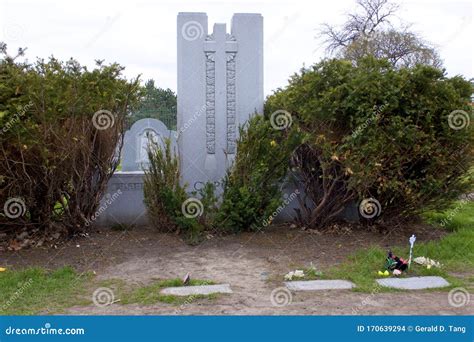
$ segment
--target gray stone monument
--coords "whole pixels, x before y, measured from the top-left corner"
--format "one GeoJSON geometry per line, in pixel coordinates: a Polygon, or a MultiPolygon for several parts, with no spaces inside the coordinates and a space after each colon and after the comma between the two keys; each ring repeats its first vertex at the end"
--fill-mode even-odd
{"type": "Polygon", "coordinates": [[[146,118],[135,122],[130,129],[125,133],[122,151],[122,171],[115,172],[107,184],[107,190],[105,195],[101,200],[97,215],[94,219],[98,224],[105,225],[109,225],[117,223],[131,225],[146,225],[148,221],[143,192],[144,170],[148,167],[149,163],[147,149],[150,140],[163,145],[165,137],[171,139],[171,146],[177,153],[177,144],[176,142],[177,132],[169,130],[160,120],[150,118],[146,118]]]}
{"type": "Polygon", "coordinates": [[[159,120],[151,118],[147,118],[136,121],[132,126],[125,134],[122,152],[122,171],[142,171],[148,167],[148,157],[147,150],[149,139],[163,146],[164,139],[170,139],[172,148],[175,150],[177,149],[176,140],[177,133],[174,131],[168,130],[164,123],[159,120]]]}
{"type": "Polygon", "coordinates": [[[208,34],[208,21],[206,13],[179,13],[177,21],[178,97],[178,141],[182,181],[188,184],[190,190],[199,190],[207,181],[219,184],[235,157],[239,126],[244,124],[254,112],[262,113],[264,100],[263,89],[263,17],[259,14],[233,14],[230,33],[226,29],[226,24],[215,24],[212,33],[208,34]]]}

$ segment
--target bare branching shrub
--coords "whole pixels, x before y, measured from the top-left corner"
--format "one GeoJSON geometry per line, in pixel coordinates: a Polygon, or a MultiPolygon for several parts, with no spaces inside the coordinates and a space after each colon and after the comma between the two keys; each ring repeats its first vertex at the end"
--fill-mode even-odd
{"type": "Polygon", "coordinates": [[[70,234],[81,230],[96,210],[107,183],[119,162],[118,152],[121,145],[125,116],[137,97],[138,81],[129,82],[121,77],[122,67],[116,64],[105,66],[99,62],[98,68],[90,71],[73,60],[62,62],[52,58],[48,61],[39,60],[34,64],[19,63],[5,57],[0,62],[1,85],[0,90],[0,122],[2,129],[0,133],[0,201],[2,205],[14,197],[24,204],[22,215],[10,215],[5,206],[0,218],[2,229],[15,229],[25,226],[34,227],[44,231],[59,229],[66,231],[70,234]]]}
{"type": "Polygon", "coordinates": [[[181,209],[182,203],[187,199],[185,188],[180,185],[180,181],[179,160],[176,154],[177,152],[172,150],[170,139],[163,140],[164,146],[150,139],[148,149],[149,165],[149,169],[145,171],[144,186],[144,194],[145,202],[152,225],[161,231],[168,232],[175,232],[178,228],[174,218],[181,215],[181,209]]]}
{"type": "Polygon", "coordinates": [[[217,199],[214,194],[214,186],[210,183],[206,183],[203,189],[198,192],[186,193],[187,184],[180,184],[179,158],[176,150],[172,149],[170,139],[165,139],[162,143],[149,139],[148,151],[149,167],[145,172],[144,185],[144,198],[148,211],[149,218],[153,227],[164,232],[182,233],[189,244],[194,244],[202,239],[204,231],[212,229],[217,208],[217,199]]]}

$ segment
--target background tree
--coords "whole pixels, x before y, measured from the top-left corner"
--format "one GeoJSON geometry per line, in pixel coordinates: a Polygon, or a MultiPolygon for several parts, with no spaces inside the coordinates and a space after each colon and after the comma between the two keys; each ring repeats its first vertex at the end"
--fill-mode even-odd
{"type": "Polygon", "coordinates": [[[329,53],[355,62],[364,57],[369,55],[379,58],[387,58],[391,64],[397,67],[409,67],[418,64],[425,64],[440,68],[442,64],[439,55],[433,46],[418,35],[410,31],[406,25],[396,28],[391,22],[399,6],[387,0],[356,0],[357,8],[354,13],[348,14],[346,21],[340,28],[326,23],[322,25],[319,33],[324,42],[329,53]]]}
{"type": "Polygon", "coordinates": [[[129,118],[129,123],[130,125],[139,120],[145,118],[155,118],[164,122],[169,129],[176,129],[177,115],[177,98],[175,93],[170,89],[157,88],[154,80],[150,79],[145,84],[142,90],[142,94],[137,107],[131,114],[129,118]]]}

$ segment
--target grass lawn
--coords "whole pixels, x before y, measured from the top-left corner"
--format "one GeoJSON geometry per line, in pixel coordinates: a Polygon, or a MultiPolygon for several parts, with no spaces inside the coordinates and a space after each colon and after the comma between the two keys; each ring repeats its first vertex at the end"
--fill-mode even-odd
{"type": "MultiPolygon", "coordinates": [[[[432,275],[440,275],[449,281],[451,285],[448,289],[459,286],[474,289],[474,202],[459,201],[455,203],[451,209],[441,213],[429,212],[424,215],[425,220],[435,225],[443,224],[444,228],[452,232],[440,240],[427,242],[416,241],[414,247],[414,257],[423,256],[439,261],[443,266],[439,269],[434,267],[429,269],[413,263],[411,269],[403,276],[432,275]],[[469,274],[465,277],[459,278],[459,274],[469,274]]],[[[320,274],[311,269],[304,269],[306,275],[305,279],[345,279],[353,281],[357,286],[354,291],[370,292],[375,291],[397,291],[393,289],[383,288],[379,289],[375,279],[380,278],[376,271],[383,269],[387,251],[379,247],[368,248],[352,255],[343,263],[325,270],[320,274]]],[[[394,254],[408,259],[409,253],[408,237],[406,246],[393,248],[394,254]]]]}
{"type": "MultiPolygon", "coordinates": [[[[162,302],[172,304],[179,304],[177,305],[188,303],[197,299],[211,299],[216,298],[217,295],[204,295],[182,296],[165,295],[160,293],[160,290],[167,287],[178,287],[183,286],[182,280],[178,279],[156,280],[151,284],[144,286],[132,286],[120,279],[112,279],[101,282],[100,286],[111,288],[114,292],[116,298],[119,299],[121,304],[131,304],[136,303],[144,305],[154,304],[158,302],[162,302]]],[[[205,280],[191,279],[189,286],[204,285],[211,285],[215,283],[205,280]]]]}
{"type": "Polygon", "coordinates": [[[65,267],[51,272],[38,268],[33,268],[17,271],[8,270],[0,273],[0,315],[25,315],[42,313],[46,314],[59,312],[63,309],[75,305],[87,304],[91,302],[87,298],[87,292],[85,284],[93,278],[91,274],[78,275],[71,267],[65,267]]]}
{"type": "MultiPolygon", "coordinates": [[[[198,299],[212,299],[218,297],[214,295],[203,296],[205,295],[181,297],[169,295],[163,295],[159,293],[162,288],[169,287],[183,286],[181,279],[157,280],[147,286],[132,286],[121,280],[115,279],[103,281],[96,281],[92,274],[79,274],[69,267],[65,267],[51,272],[38,268],[30,268],[25,270],[0,272],[0,287],[1,291],[0,306],[0,315],[18,315],[51,314],[61,313],[66,308],[78,305],[91,305],[93,291],[99,287],[108,287],[112,289],[118,304],[129,304],[136,303],[145,305],[159,302],[170,303],[179,305],[186,304],[198,299]]],[[[214,284],[210,281],[200,280],[191,280],[190,285],[199,285],[214,284]]]]}

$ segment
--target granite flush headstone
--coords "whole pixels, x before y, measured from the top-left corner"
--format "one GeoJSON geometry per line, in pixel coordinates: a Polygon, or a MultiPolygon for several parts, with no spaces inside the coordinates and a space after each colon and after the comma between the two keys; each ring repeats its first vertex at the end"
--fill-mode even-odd
{"type": "Polygon", "coordinates": [[[396,278],[376,279],[377,283],[382,286],[394,288],[398,289],[413,290],[425,289],[434,288],[439,288],[446,287],[450,285],[444,278],[437,276],[424,276],[422,277],[396,278]]]}
{"type": "Polygon", "coordinates": [[[177,83],[178,93],[178,115],[177,119],[179,135],[178,140],[182,181],[190,186],[190,190],[198,190],[206,181],[219,184],[235,157],[239,126],[244,124],[254,112],[263,113],[263,17],[259,14],[233,14],[230,32],[227,31],[226,24],[215,24],[212,33],[208,33],[208,21],[206,13],[179,13],[177,21],[178,77],[177,83]]]}
{"type": "Polygon", "coordinates": [[[293,281],[285,282],[285,286],[292,291],[309,291],[328,290],[332,290],[351,289],[355,287],[355,284],[349,281],[343,280],[310,280],[308,281],[293,281]]]}
{"type": "Polygon", "coordinates": [[[224,293],[229,294],[233,292],[229,284],[219,284],[215,285],[209,285],[187,286],[173,287],[165,288],[160,291],[161,294],[177,296],[188,296],[205,295],[209,295],[219,293],[224,293]]]}

